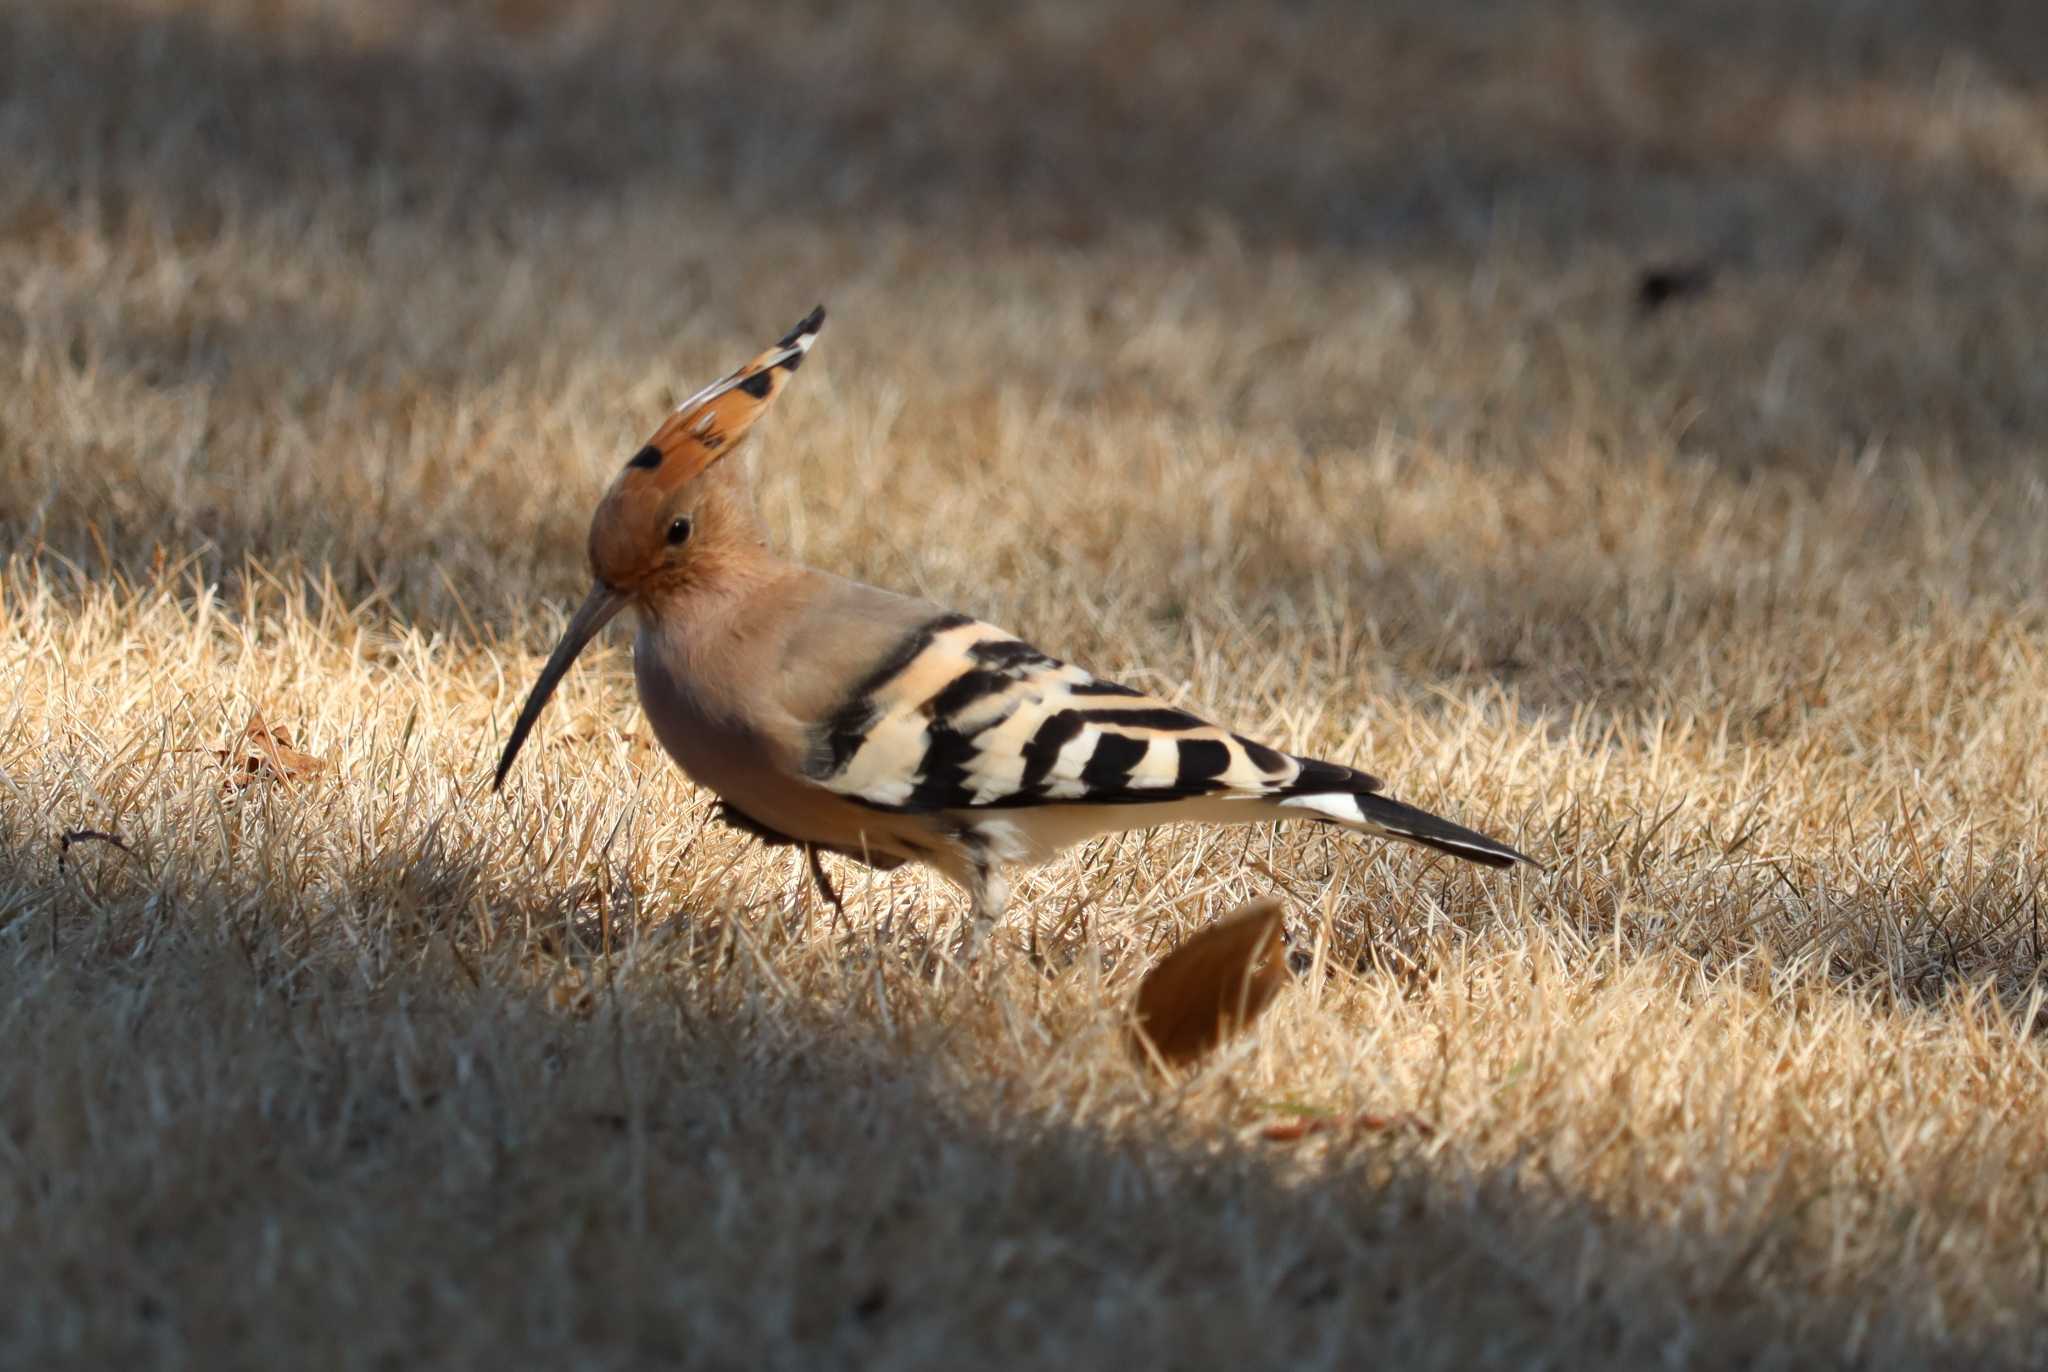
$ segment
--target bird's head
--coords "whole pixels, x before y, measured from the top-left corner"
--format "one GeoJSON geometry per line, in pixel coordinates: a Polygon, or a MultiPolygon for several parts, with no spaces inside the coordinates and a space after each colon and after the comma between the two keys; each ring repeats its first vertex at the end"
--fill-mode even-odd
{"type": "Polygon", "coordinates": [[[753,540],[753,526],[722,480],[723,465],[798,369],[823,324],[823,306],[816,308],[776,344],[734,372],[685,400],[623,466],[598,504],[588,535],[588,554],[595,580],[591,591],[572,618],[523,707],[498,765],[495,784],[500,787],[529,731],[571,663],[596,634],[627,605],[669,588],[688,584],[753,540]]]}

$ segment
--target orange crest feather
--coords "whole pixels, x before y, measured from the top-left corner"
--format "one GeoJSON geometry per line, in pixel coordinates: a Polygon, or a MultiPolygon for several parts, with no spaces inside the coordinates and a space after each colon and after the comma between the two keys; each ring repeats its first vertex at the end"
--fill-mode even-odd
{"type": "Polygon", "coordinates": [[[682,402],[628,466],[659,470],[663,486],[690,480],[733,451],[797,370],[822,326],[825,310],[819,305],[779,342],[734,372],[682,402]]]}

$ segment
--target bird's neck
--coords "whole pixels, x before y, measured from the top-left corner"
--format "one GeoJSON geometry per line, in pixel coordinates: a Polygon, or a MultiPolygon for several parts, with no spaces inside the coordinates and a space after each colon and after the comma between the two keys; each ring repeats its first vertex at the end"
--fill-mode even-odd
{"type": "Polygon", "coordinates": [[[777,642],[787,630],[793,590],[803,585],[805,570],[757,544],[707,552],[691,577],[646,590],[636,599],[640,630],[634,650],[643,703],[700,719],[744,718],[749,693],[761,690],[760,663],[775,661],[776,653],[760,651],[760,644],[777,642]]]}

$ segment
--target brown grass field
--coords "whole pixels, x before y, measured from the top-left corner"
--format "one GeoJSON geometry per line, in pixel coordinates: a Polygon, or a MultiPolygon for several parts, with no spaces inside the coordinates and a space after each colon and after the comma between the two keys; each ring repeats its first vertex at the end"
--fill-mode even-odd
{"type": "Polygon", "coordinates": [[[891,6],[503,0],[10,0],[0,13],[0,1355],[6,1367],[2038,1367],[2048,1361],[2048,1061],[2041,890],[2048,861],[2048,13],[2032,4],[1790,0],[891,6]],[[601,485],[680,395],[741,361],[820,299],[833,315],[811,364],[749,447],[770,528],[803,560],[951,603],[1281,744],[1368,767],[1404,797],[1517,843],[1547,870],[1499,874],[1306,826],[1132,835],[1033,873],[975,976],[923,974],[961,899],[937,878],[839,867],[846,921],[809,894],[796,859],[726,830],[645,733],[618,630],[572,674],[501,797],[488,771],[538,663],[586,583],[582,531],[601,485]],[[1120,1037],[1138,974],[1208,919],[1262,893],[1283,895],[1304,973],[1254,1032],[1171,1081],[1135,1067],[1120,1037]],[[325,767],[290,779],[215,759],[257,711],[325,767]],[[1711,264],[1710,288],[1645,305],[1644,271],[1711,264]],[[1267,1125],[1370,1117],[1281,1142],[1267,1125]]]}

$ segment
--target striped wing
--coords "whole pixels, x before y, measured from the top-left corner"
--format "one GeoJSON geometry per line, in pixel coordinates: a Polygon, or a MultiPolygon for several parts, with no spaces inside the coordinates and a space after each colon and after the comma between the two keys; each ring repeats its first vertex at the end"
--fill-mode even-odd
{"type": "Polygon", "coordinates": [[[815,733],[809,775],[823,787],[873,808],[916,813],[1062,804],[1134,804],[1210,795],[1273,797],[1332,790],[1363,794],[1381,789],[1378,780],[1347,768],[1292,757],[1220,728],[1158,699],[1048,657],[1004,632],[965,616],[948,614],[914,630],[856,686],[815,733]]]}

